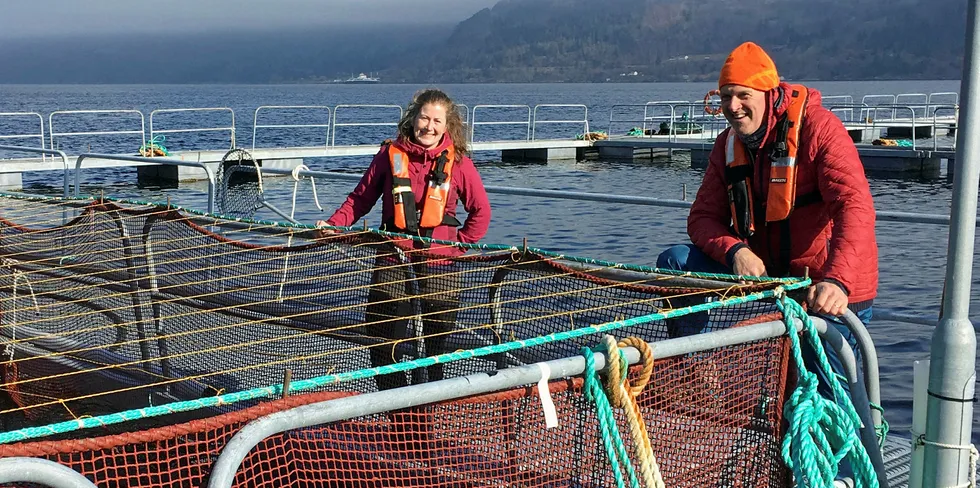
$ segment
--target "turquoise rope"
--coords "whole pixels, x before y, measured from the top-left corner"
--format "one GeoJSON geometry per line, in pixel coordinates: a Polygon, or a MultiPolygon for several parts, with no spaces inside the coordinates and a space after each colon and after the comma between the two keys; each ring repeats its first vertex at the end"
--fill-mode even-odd
{"type": "Polygon", "coordinates": [[[815,374],[805,369],[799,340],[793,324],[793,318],[799,318],[803,324],[803,335],[816,354],[820,368],[829,379],[835,377],[815,328],[800,304],[783,294],[776,303],[783,313],[791,343],[793,357],[798,370],[798,384],[784,406],[784,413],[789,425],[789,431],[783,441],[782,456],[785,463],[793,472],[797,485],[803,487],[832,487],[837,474],[839,462],[846,458],[852,467],[856,488],[877,488],[879,484],[876,473],[868,455],[860,441],[858,433],[861,421],[854,407],[839,381],[830,381],[834,392],[835,400],[822,398],[817,391],[818,380],[815,374]]]}
{"type": "MultiPolygon", "coordinates": [[[[611,406],[596,372],[593,351],[587,347],[582,347],[582,354],[585,358],[584,385],[583,389],[586,399],[595,403],[602,441],[616,481],[617,488],[625,488],[625,484],[621,470],[621,463],[625,465],[630,479],[631,488],[640,488],[639,480],[622,440],[611,406]]],[[[620,365],[609,365],[609,367],[620,367],[620,365]]]]}
{"type": "MultiPolygon", "coordinates": [[[[660,312],[648,315],[560,332],[523,340],[514,341],[383,366],[336,374],[327,375],[291,383],[289,391],[295,393],[316,389],[323,386],[369,378],[384,374],[396,373],[429,366],[490,355],[598,334],[627,327],[719,308],[775,297],[776,290],[766,290],[728,299],[660,312]]],[[[148,407],[94,417],[83,418],[44,426],[26,428],[0,433],[0,444],[15,442],[152,417],[225,405],[243,401],[280,396],[282,392],[282,384],[267,386],[195,400],[176,402],[160,406],[148,407]]],[[[810,285],[811,280],[807,279],[799,283],[785,286],[785,290],[804,288],[810,285]]]]}
{"type": "Polygon", "coordinates": [[[169,156],[170,154],[166,147],[162,144],[165,140],[165,135],[157,135],[152,138],[140,148],[140,154],[147,150],[151,150],[155,147],[161,150],[164,154],[164,156],[169,156]]]}
{"type": "MultiPolygon", "coordinates": [[[[615,330],[620,328],[763,299],[776,297],[773,289],[739,297],[618,321],[491,346],[410,361],[382,367],[365,369],[334,375],[327,375],[292,383],[290,392],[301,392],[331,384],[368,378],[379,375],[407,371],[436,364],[484,356],[615,330]]],[[[282,395],[282,385],[273,385],[197,400],[185,401],[48,425],[21,429],[0,434],[0,444],[14,442],[146,418],[219,406],[239,402],[282,395]]],[[[567,260],[615,268],[647,272],[651,271],[675,275],[733,280],[731,275],[707,273],[688,273],[565,255],[536,248],[525,248],[529,251],[567,260]]],[[[231,221],[286,228],[316,229],[314,226],[270,221],[223,217],[163,203],[104,197],[99,200],[136,205],[157,206],[213,218],[222,218],[231,221]]],[[[375,234],[402,237],[451,245],[465,249],[523,251],[515,246],[487,244],[464,244],[456,242],[427,239],[371,229],[375,234]]],[[[98,200],[93,196],[66,198],[44,197],[7,194],[0,192],[0,196],[12,199],[31,201],[68,201],[89,202],[98,200]]],[[[784,290],[800,289],[810,285],[810,280],[788,278],[776,279],[760,278],[755,281],[781,283],[784,290]]],[[[337,227],[352,231],[363,231],[353,227],[337,227]]]]}

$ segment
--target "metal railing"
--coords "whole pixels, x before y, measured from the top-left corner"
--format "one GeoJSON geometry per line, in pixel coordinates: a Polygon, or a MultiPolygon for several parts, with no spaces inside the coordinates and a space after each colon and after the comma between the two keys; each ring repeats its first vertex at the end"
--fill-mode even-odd
{"type": "Polygon", "coordinates": [[[867,106],[890,105],[896,105],[896,95],[892,94],[871,94],[869,95],[864,95],[861,100],[861,105],[867,106]]]}
{"type": "Polygon", "coordinates": [[[583,124],[583,134],[589,133],[588,112],[588,106],[581,104],[540,104],[534,106],[533,110],[531,132],[529,139],[536,140],[536,130],[538,124],[583,124]],[[548,119],[540,120],[538,114],[539,109],[550,109],[548,108],[565,109],[582,109],[584,113],[581,119],[561,120],[548,119]]]}
{"type": "Polygon", "coordinates": [[[82,171],[82,164],[85,159],[96,159],[116,161],[122,161],[170,166],[201,168],[207,174],[208,194],[207,213],[213,214],[214,210],[216,183],[216,177],[213,170],[204,163],[193,161],[187,161],[158,157],[147,157],[103,154],[89,153],[85,153],[78,156],[75,165],[74,198],[79,196],[82,171]]]}
{"type": "Polygon", "coordinates": [[[341,104],[334,107],[331,124],[331,136],[330,147],[336,146],[336,131],[337,127],[356,127],[383,126],[392,126],[397,127],[399,121],[403,115],[404,109],[400,105],[380,104],[359,105],[357,104],[341,104]],[[383,109],[398,109],[398,116],[394,122],[337,122],[337,117],[342,108],[347,108],[370,109],[374,108],[383,109]]]}
{"type": "Polygon", "coordinates": [[[922,111],[921,115],[916,115],[920,118],[927,118],[929,113],[928,105],[929,94],[921,93],[905,93],[903,94],[897,94],[895,98],[895,105],[900,106],[906,106],[911,108],[915,111],[920,110],[922,111]]]}
{"type": "Polygon", "coordinates": [[[933,128],[934,132],[933,137],[933,150],[939,150],[938,144],[939,138],[937,132],[940,125],[947,125],[952,133],[952,149],[955,150],[958,133],[957,127],[959,118],[959,105],[933,105],[931,108],[932,112],[933,128]],[[950,112],[953,119],[953,123],[940,123],[938,118],[941,113],[950,112]]]}
{"type": "MultiPolygon", "coordinates": [[[[688,200],[625,195],[618,195],[595,193],[486,185],[485,190],[490,194],[496,194],[542,198],[627,204],[687,209],[694,203],[688,200]]],[[[948,215],[876,210],[876,218],[877,222],[891,222],[914,223],[949,226],[951,221],[948,215]]],[[[875,315],[887,320],[906,323],[935,325],[938,319],[897,313],[876,306],[875,315]]],[[[310,176],[318,178],[356,182],[360,180],[361,175],[344,173],[309,170],[297,171],[296,176],[310,176]]],[[[283,169],[261,168],[262,173],[285,175],[292,175],[293,171],[283,169]]],[[[976,225],[980,227],[980,216],[976,220],[976,225]]],[[[298,187],[294,187],[293,200],[298,187]]]]}
{"type": "Polygon", "coordinates": [[[478,125],[492,126],[515,125],[523,125],[527,128],[524,140],[527,141],[531,140],[532,116],[532,108],[528,105],[522,105],[517,104],[513,105],[474,105],[472,112],[472,116],[470,124],[471,131],[470,136],[470,141],[476,141],[475,132],[478,125]],[[477,109],[482,109],[485,111],[489,109],[498,110],[519,109],[526,110],[526,119],[523,121],[501,121],[497,120],[485,121],[477,121],[477,109]]]}
{"type": "MultiPolygon", "coordinates": [[[[822,97],[822,106],[827,107],[838,105],[845,106],[854,106],[853,98],[849,95],[838,95],[834,96],[826,96],[822,97]]],[[[843,120],[851,120],[854,118],[853,109],[847,108],[836,110],[831,110],[832,113],[842,112],[844,116],[839,115],[837,116],[843,120]]]]}
{"type": "Polygon", "coordinates": [[[681,138],[695,142],[713,141],[717,136],[728,124],[722,115],[708,115],[703,112],[703,102],[678,101],[653,101],[642,104],[617,104],[611,106],[607,129],[608,134],[613,137],[615,127],[625,124],[642,130],[643,137],[666,137],[669,142],[679,142],[681,138]],[[646,133],[655,129],[648,129],[649,125],[658,121],[669,124],[668,134],[659,134],[659,126],[653,135],[646,133]],[[642,117],[616,118],[621,112],[637,113],[642,109],[642,117]],[[678,107],[698,115],[690,115],[686,118],[682,115],[678,117],[678,107]],[[663,110],[667,111],[668,115],[651,115],[651,111],[663,110]],[[694,126],[700,126],[700,132],[690,129],[694,126]]]}
{"type": "Polygon", "coordinates": [[[923,127],[930,127],[935,135],[938,127],[948,125],[948,123],[939,121],[936,117],[916,117],[916,106],[904,105],[873,105],[857,104],[855,105],[835,105],[827,106],[828,110],[837,113],[841,111],[848,111],[853,114],[854,109],[860,112],[860,119],[849,119],[841,118],[842,122],[849,131],[859,129],[877,131],[890,128],[903,128],[907,125],[911,133],[911,150],[920,149],[917,143],[916,130],[923,127]],[[897,114],[905,115],[907,113],[909,117],[896,117],[897,114]],[[885,117],[878,117],[879,112],[884,112],[885,117]]]}
{"type": "Polygon", "coordinates": [[[253,116],[252,150],[254,151],[256,147],[257,132],[259,128],[266,129],[314,128],[323,128],[325,138],[323,146],[326,148],[330,146],[330,139],[331,115],[333,111],[330,106],[316,105],[294,106],[280,105],[278,106],[261,106],[256,109],[253,116]],[[327,124],[258,124],[259,114],[263,110],[268,112],[273,111],[314,110],[326,110],[327,120],[327,124]]]}
{"type": "Polygon", "coordinates": [[[15,457],[11,458],[0,459],[0,483],[6,484],[10,483],[16,485],[22,483],[38,484],[54,488],[96,488],[94,484],[83,475],[61,464],[42,458],[15,457]]]}
{"type": "Polygon", "coordinates": [[[149,120],[150,132],[150,140],[153,140],[156,134],[192,133],[215,132],[221,132],[228,131],[230,134],[230,145],[229,149],[234,149],[236,146],[235,112],[230,108],[224,107],[210,107],[206,108],[195,108],[163,109],[153,110],[150,114],[149,120]],[[206,112],[226,112],[230,113],[231,119],[229,126],[219,127],[186,128],[166,129],[155,129],[154,124],[154,119],[158,114],[191,113],[204,113],[206,112]]]}
{"type": "Polygon", "coordinates": [[[644,121],[643,130],[645,135],[648,122],[660,122],[655,129],[658,135],[667,135],[670,141],[675,142],[682,136],[686,139],[715,139],[728,125],[727,119],[720,115],[710,115],[705,112],[703,101],[667,101],[663,102],[647,102],[644,107],[644,121]],[[655,113],[660,109],[669,109],[669,115],[649,115],[651,108],[655,113]],[[669,124],[667,134],[660,134],[660,130],[663,123],[669,124]]]}
{"type": "Polygon", "coordinates": [[[959,106],[959,94],[956,92],[937,92],[935,93],[930,93],[927,100],[927,104],[930,108],[936,106],[959,106]],[[937,101],[936,98],[945,98],[948,100],[942,101],[937,101]]]}
{"type": "Polygon", "coordinates": [[[73,110],[69,111],[55,111],[49,114],[49,126],[50,149],[57,149],[58,145],[55,142],[55,137],[68,136],[78,136],[89,135],[94,136],[117,135],[140,135],[140,147],[146,143],[145,120],[143,113],[138,110],[73,110]],[[56,115],[108,115],[110,114],[135,114],[139,116],[140,124],[140,130],[107,130],[91,131],[59,132],[55,130],[54,120],[56,115]]]}
{"type": "MultiPolygon", "coordinates": [[[[479,373],[384,391],[325,401],[284,410],[261,417],[247,424],[229,440],[213,465],[208,484],[208,488],[231,488],[242,463],[252,449],[268,437],[284,432],[376,414],[515,388],[544,381],[578,376],[586,371],[585,357],[573,356],[560,359],[495,370],[492,374],[479,373]]],[[[709,332],[692,336],[663,340],[656,343],[657,358],[661,359],[706,351],[783,336],[787,333],[787,325],[780,320],[747,326],[709,332]]],[[[834,348],[843,365],[852,396],[867,400],[856,404],[880,403],[880,394],[862,385],[854,354],[835,327],[818,318],[813,318],[812,322],[819,335],[834,348]]],[[[884,476],[884,469],[874,432],[876,422],[866,413],[862,418],[862,443],[868,451],[879,477],[884,476]]],[[[636,348],[628,347],[620,350],[629,364],[639,363],[640,355],[636,348]]],[[[595,352],[593,365],[596,370],[605,369],[607,360],[603,352],[595,352]]],[[[798,319],[793,319],[794,327],[801,331],[803,324],[798,319]]]]}
{"type": "Polygon", "coordinates": [[[38,148],[15,146],[0,145],[0,150],[4,150],[54,156],[59,157],[62,161],[64,166],[63,187],[63,196],[67,198],[69,195],[69,181],[70,183],[68,157],[63,151],[57,150],[38,148]]]}
{"type": "Polygon", "coordinates": [[[644,112],[643,117],[644,123],[642,127],[645,132],[648,122],[655,122],[666,118],[671,121],[676,118],[676,107],[681,106],[686,107],[689,114],[689,118],[695,117],[694,113],[703,114],[703,103],[699,104],[683,100],[668,100],[666,101],[653,101],[647,102],[644,106],[644,112]],[[670,112],[667,116],[650,115],[650,110],[653,109],[655,113],[659,107],[668,107],[670,112]]]}
{"type": "MultiPolygon", "coordinates": [[[[877,94],[870,94],[862,97],[861,104],[869,107],[888,106],[911,106],[924,111],[918,118],[926,118],[932,115],[934,108],[938,106],[958,106],[960,95],[956,92],[933,92],[927,93],[877,94]]],[[[838,96],[836,97],[823,97],[823,105],[835,104],[840,105],[852,105],[853,101],[847,100],[828,102],[832,99],[842,98],[850,96],[838,96]]],[[[899,114],[893,113],[890,117],[894,118],[899,114]]]]}
{"type": "Polygon", "coordinates": [[[40,113],[32,112],[4,112],[0,113],[0,117],[8,118],[23,117],[31,117],[36,116],[39,120],[40,133],[10,134],[0,134],[0,140],[25,139],[31,139],[38,138],[40,143],[40,148],[45,149],[44,131],[44,118],[40,113]]]}
{"type": "MultiPolygon", "coordinates": [[[[865,95],[860,103],[855,103],[849,94],[823,97],[824,105],[846,122],[868,124],[869,119],[877,126],[886,120],[908,121],[907,113],[919,124],[929,119],[936,128],[955,123],[958,97],[956,92],[937,92],[928,94],[920,93],[865,95]],[[944,98],[952,103],[937,103],[944,98]]],[[[649,135],[653,137],[666,136],[670,142],[686,139],[698,139],[699,131],[706,138],[713,138],[728,125],[723,116],[703,114],[704,101],[668,100],[648,102],[644,104],[615,104],[610,109],[607,131],[612,138],[618,124],[630,124],[630,128],[640,127],[645,135],[652,128],[659,133],[659,122],[668,123],[670,131],[649,135]],[[626,109],[643,114],[619,119],[617,113],[626,109]]],[[[477,105],[471,109],[465,104],[457,104],[462,121],[469,126],[467,136],[471,141],[476,139],[477,126],[517,126],[523,129],[515,139],[513,132],[496,138],[492,141],[535,140],[541,137],[539,124],[580,124],[586,133],[590,128],[587,104],[477,105]],[[544,118],[541,112],[558,108],[583,109],[583,117],[558,120],[544,118]],[[507,109],[525,111],[520,120],[486,116],[487,111],[507,109]]],[[[38,138],[42,147],[57,148],[57,138],[72,136],[138,135],[142,146],[147,140],[143,113],[138,110],[71,110],[50,112],[46,128],[43,115],[35,112],[15,113],[0,113],[0,116],[30,116],[39,118],[39,133],[0,134],[0,139],[38,138]],[[140,129],[110,130],[60,130],[66,116],[94,115],[131,114],[140,116],[140,129]]],[[[259,106],[252,115],[253,120],[252,149],[257,148],[257,132],[261,129],[323,128],[327,131],[325,147],[337,146],[337,127],[397,126],[397,121],[386,115],[342,121],[343,113],[356,109],[398,109],[398,119],[404,114],[403,106],[387,104],[376,105],[342,104],[331,107],[325,105],[259,106]],[[304,110],[327,110],[328,121],[324,123],[296,124],[286,123],[260,124],[260,112],[275,110],[304,110]]],[[[228,132],[231,147],[237,147],[236,113],[229,107],[206,108],[158,109],[150,113],[149,136],[172,133],[228,132]],[[217,111],[229,113],[231,124],[212,127],[175,127],[160,129],[159,115],[170,113],[200,113],[217,111]]]]}

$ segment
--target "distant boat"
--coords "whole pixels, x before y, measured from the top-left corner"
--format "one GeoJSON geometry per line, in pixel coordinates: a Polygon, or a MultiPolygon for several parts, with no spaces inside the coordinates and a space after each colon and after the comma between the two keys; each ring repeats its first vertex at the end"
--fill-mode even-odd
{"type": "Polygon", "coordinates": [[[380,83],[380,79],[376,77],[370,77],[364,74],[365,73],[361,73],[356,77],[352,77],[348,79],[343,81],[343,83],[348,84],[367,84],[380,83]]]}

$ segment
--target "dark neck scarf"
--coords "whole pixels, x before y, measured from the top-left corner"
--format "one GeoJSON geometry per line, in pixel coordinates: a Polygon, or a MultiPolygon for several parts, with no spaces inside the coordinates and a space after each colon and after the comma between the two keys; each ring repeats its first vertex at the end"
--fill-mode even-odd
{"type": "Polygon", "coordinates": [[[756,150],[761,146],[768,132],[768,110],[776,111],[781,105],[783,101],[783,91],[781,86],[765,94],[767,101],[773,99],[773,95],[776,99],[772,104],[768,104],[767,112],[764,116],[764,121],[754,133],[748,136],[739,136],[747,148],[751,150],[756,150]]]}

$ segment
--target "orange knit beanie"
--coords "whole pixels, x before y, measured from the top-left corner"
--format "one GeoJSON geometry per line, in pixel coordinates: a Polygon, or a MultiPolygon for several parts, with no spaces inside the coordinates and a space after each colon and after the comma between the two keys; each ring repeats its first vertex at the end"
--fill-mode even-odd
{"type": "Polygon", "coordinates": [[[769,91],[779,86],[779,77],[774,62],[762,48],[753,42],[745,42],[733,50],[726,60],[721,70],[718,84],[719,88],[725,85],[731,84],[744,86],[762,91],[769,91]]]}

